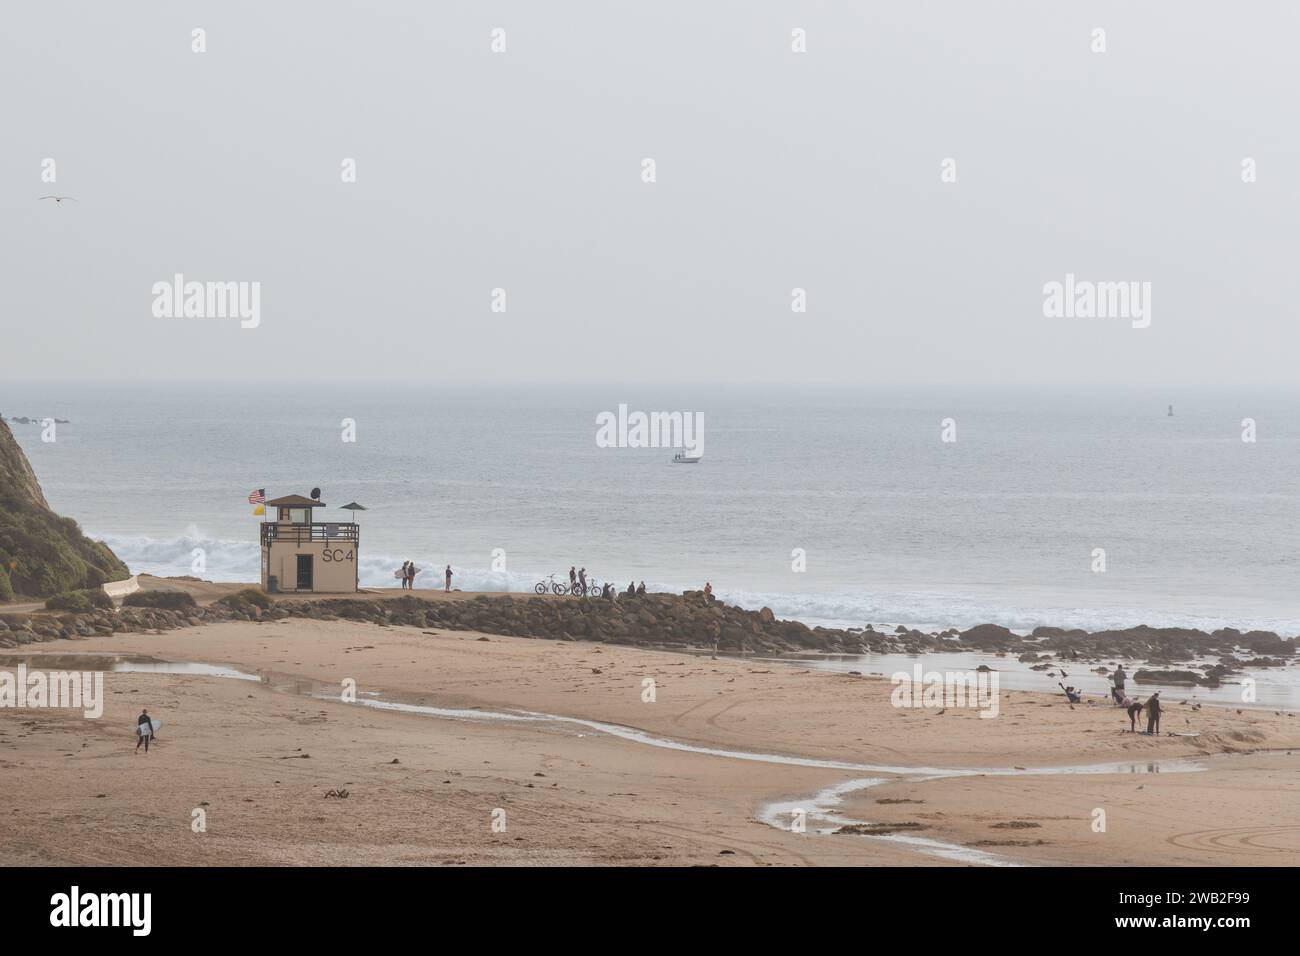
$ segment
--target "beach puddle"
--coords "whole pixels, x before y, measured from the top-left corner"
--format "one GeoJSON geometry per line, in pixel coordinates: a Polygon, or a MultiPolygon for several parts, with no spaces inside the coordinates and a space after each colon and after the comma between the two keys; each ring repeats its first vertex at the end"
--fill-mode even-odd
{"type": "Polygon", "coordinates": [[[114,673],[153,673],[216,677],[257,682],[262,682],[263,678],[258,675],[246,673],[233,668],[196,662],[152,662],[124,661],[113,665],[108,669],[114,673]]]}
{"type": "Polygon", "coordinates": [[[217,677],[262,682],[262,677],[225,666],[194,662],[168,662],[146,657],[138,657],[113,653],[84,653],[80,654],[12,654],[0,655],[0,667],[14,667],[22,663],[30,670],[61,671],[100,671],[108,673],[154,673],[217,677]]]}

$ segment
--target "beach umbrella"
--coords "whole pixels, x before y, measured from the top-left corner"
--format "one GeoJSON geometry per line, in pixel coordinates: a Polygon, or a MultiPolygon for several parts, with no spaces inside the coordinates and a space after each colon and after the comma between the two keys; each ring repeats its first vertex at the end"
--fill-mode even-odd
{"type": "Polygon", "coordinates": [[[348,510],[353,512],[353,521],[356,522],[356,512],[359,511],[369,510],[354,501],[344,505],[340,506],[340,510],[348,510]]]}

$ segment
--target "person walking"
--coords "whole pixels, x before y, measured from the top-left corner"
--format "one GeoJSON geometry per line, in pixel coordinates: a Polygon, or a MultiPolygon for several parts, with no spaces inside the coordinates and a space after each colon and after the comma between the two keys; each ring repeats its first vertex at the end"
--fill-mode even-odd
{"type": "Polygon", "coordinates": [[[452,567],[448,564],[445,569],[445,591],[449,592],[451,588],[451,584],[453,575],[452,567]]]}
{"type": "Polygon", "coordinates": [[[142,711],[142,713],[137,720],[137,743],[133,753],[138,752],[141,744],[143,743],[147,755],[150,741],[153,735],[152,719],[148,717],[147,709],[142,711]]]}
{"type": "Polygon", "coordinates": [[[1147,714],[1147,735],[1159,735],[1160,725],[1161,706],[1159,698],[1159,692],[1155,692],[1146,702],[1147,714]]]}
{"type": "Polygon", "coordinates": [[[1113,677],[1114,688],[1112,694],[1117,704],[1121,704],[1126,696],[1125,692],[1126,678],[1122,665],[1118,665],[1113,677]]]}

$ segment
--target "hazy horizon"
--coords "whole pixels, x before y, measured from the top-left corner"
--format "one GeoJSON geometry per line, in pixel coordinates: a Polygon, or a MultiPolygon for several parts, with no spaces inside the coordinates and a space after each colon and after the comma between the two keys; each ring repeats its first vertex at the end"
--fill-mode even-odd
{"type": "Polygon", "coordinates": [[[1300,210],[1291,41],[1300,10],[1270,2],[1266,16],[1226,18],[1208,2],[1133,8],[1112,2],[1071,13],[1021,1],[988,9],[954,2],[859,9],[802,9],[776,3],[688,5],[673,0],[647,8],[385,5],[377,10],[296,3],[186,8],[157,2],[110,8],[74,2],[13,6],[0,45],[0,79],[12,93],[0,107],[8,147],[0,157],[0,261],[5,262],[4,375],[14,381],[446,381],[458,384],[658,382],[1106,385],[1290,384],[1299,336],[1293,224],[1300,210]],[[182,273],[188,281],[260,283],[258,327],[230,318],[155,318],[152,287],[182,273]],[[1121,318],[1045,318],[1044,285],[1073,275],[1093,283],[1150,283],[1150,327],[1121,318]],[[790,310],[794,288],[806,290],[807,312],[790,310]],[[656,182],[642,182],[642,159],[656,160],[656,182]],[[506,290],[506,312],[490,311],[496,288],[506,290]],[[794,29],[806,30],[806,53],[792,50],[794,29]],[[356,160],[356,182],[342,181],[346,159],[356,160]],[[204,29],[205,52],[192,51],[194,28],[204,29]],[[55,160],[56,181],[42,181],[44,160],[55,160]],[[1105,30],[1105,52],[1093,52],[1095,28],[1105,30]],[[504,31],[505,53],[491,51],[496,28],[504,31]],[[1244,160],[1255,163],[1256,182],[1243,182],[1244,160]]]}

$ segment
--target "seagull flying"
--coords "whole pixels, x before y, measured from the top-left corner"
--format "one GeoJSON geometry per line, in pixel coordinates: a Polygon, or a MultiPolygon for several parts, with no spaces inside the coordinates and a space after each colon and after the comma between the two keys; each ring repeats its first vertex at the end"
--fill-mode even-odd
{"type": "Polygon", "coordinates": [[[39,197],[38,201],[50,199],[54,200],[56,203],[60,203],[65,200],[76,202],[79,202],[75,197],[65,196],[50,195],[48,196],[39,197]]]}

